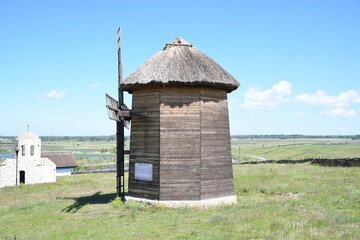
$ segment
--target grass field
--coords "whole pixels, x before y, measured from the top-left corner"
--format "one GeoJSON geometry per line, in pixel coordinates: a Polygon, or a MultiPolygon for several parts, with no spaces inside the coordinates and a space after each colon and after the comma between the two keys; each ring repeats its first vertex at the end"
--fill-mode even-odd
{"type": "Polygon", "coordinates": [[[296,141],[290,139],[286,139],[281,141],[277,139],[254,139],[232,140],[232,155],[233,159],[240,160],[241,162],[261,160],[261,158],[276,160],[293,160],[309,158],[349,158],[360,157],[360,140],[342,139],[331,139],[296,139],[296,141]]]}
{"type": "Polygon", "coordinates": [[[239,202],[236,206],[227,206],[208,209],[191,209],[187,208],[175,209],[158,208],[129,202],[122,204],[115,196],[115,174],[96,174],[76,175],[58,178],[56,183],[0,188],[0,239],[327,239],[360,239],[360,168],[323,167],[303,164],[291,165],[266,165],[250,165],[234,166],[235,191],[239,202]]]}

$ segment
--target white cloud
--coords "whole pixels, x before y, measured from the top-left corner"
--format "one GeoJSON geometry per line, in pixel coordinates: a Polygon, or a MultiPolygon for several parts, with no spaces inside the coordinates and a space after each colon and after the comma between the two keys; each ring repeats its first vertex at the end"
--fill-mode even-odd
{"type": "Polygon", "coordinates": [[[290,100],[284,97],[291,93],[291,84],[286,81],[281,81],[276,84],[270,89],[262,91],[256,87],[250,87],[248,91],[245,94],[245,98],[244,103],[240,106],[245,109],[269,109],[273,108],[282,102],[288,101],[290,100]]]}
{"type": "MultiPolygon", "coordinates": [[[[337,95],[328,95],[325,91],[319,90],[312,94],[305,93],[292,97],[288,97],[291,93],[291,83],[284,81],[280,81],[269,89],[261,91],[260,88],[254,87],[249,88],[244,97],[244,101],[241,107],[245,109],[265,109],[267,110],[275,107],[282,102],[295,102],[305,104],[311,106],[319,106],[323,108],[319,115],[323,117],[340,117],[348,119],[360,117],[354,109],[350,109],[351,105],[360,103],[360,93],[355,90],[350,90],[345,92],[341,92],[337,95]]],[[[294,116],[304,116],[304,112],[299,111],[292,114],[294,116]]]]}
{"type": "Polygon", "coordinates": [[[360,93],[355,90],[350,90],[346,92],[340,92],[337,96],[327,95],[323,90],[319,90],[313,94],[303,94],[297,95],[294,99],[295,102],[303,103],[308,105],[315,106],[322,106],[328,108],[319,114],[320,116],[331,117],[341,117],[349,119],[358,117],[356,110],[347,109],[350,105],[355,103],[360,103],[360,93]]]}
{"type": "Polygon", "coordinates": [[[98,83],[93,83],[95,84],[91,84],[90,87],[94,88],[100,86],[102,84],[98,83]]]}
{"type": "Polygon", "coordinates": [[[335,108],[337,109],[333,109],[321,112],[320,115],[321,116],[330,117],[334,117],[338,116],[349,119],[358,117],[358,114],[353,110],[349,110],[342,108],[335,108]]]}
{"type": "Polygon", "coordinates": [[[293,115],[297,116],[301,116],[305,115],[305,113],[300,111],[299,112],[295,112],[293,115]]]}
{"type": "Polygon", "coordinates": [[[46,99],[60,99],[65,93],[66,95],[66,91],[62,91],[52,90],[49,92],[40,94],[38,97],[39,100],[46,99]]]}
{"type": "Polygon", "coordinates": [[[323,91],[322,90],[318,90],[315,94],[301,94],[296,96],[294,100],[297,102],[303,103],[309,105],[327,106],[328,107],[343,108],[348,106],[352,103],[360,103],[360,93],[354,90],[350,90],[346,92],[341,92],[338,96],[334,96],[328,95],[323,91]]]}

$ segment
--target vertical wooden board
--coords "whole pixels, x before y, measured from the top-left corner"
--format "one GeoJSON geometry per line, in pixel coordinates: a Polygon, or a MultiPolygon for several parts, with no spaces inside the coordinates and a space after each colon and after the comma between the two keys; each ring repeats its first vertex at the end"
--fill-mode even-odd
{"type": "Polygon", "coordinates": [[[231,153],[229,125],[227,99],[227,95],[226,91],[208,88],[202,88],[201,91],[201,199],[205,199],[219,197],[234,195],[233,179],[231,153]]]}
{"type": "Polygon", "coordinates": [[[160,156],[161,160],[160,165],[160,200],[200,200],[200,153],[201,149],[200,140],[200,104],[199,100],[200,96],[199,88],[179,87],[168,87],[161,89],[160,98],[160,156]]]}
{"type": "Polygon", "coordinates": [[[131,125],[130,148],[129,179],[129,195],[131,196],[150,199],[159,199],[160,155],[160,137],[159,130],[160,126],[159,105],[159,90],[155,89],[137,89],[133,94],[132,110],[137,111],[148,111],[148,117],[133,117],[131,125]],[[153,168],[153,177],[152,181],[138,180],[134,178],[135,168],[135,163],[143,163],[152,164],[153,168]]]}

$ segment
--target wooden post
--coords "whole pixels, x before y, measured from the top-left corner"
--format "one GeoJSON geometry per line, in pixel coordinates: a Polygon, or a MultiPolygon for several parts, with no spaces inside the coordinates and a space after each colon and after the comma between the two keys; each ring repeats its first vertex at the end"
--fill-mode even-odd
{"type": "Polygon", "coordinates": [[[16,182],[15,184],[17,187],[18,183],[18,154],[20,150],[21,149],[17,146],[15,147],[16,159],[16,182]]]}
{"type": "MultiPolygon", "coordinates": [[[[117,195],[119,198],[120,196],[122,201],[125,201],[125,188],[124,165],[124,122],[122,121],[117,121],[116,123],[117,133],[116,132],[117,140],[117,174],[116,179],[117,177],[117,195]]],[[[117,41],[118,45],[118,107],[120,110],[120,107],[123,103],[123,92],[120,84],[122,80],[123,76],[121,57],[121,28],[119,28],[117,32],[118,37],[117,41]]]]}

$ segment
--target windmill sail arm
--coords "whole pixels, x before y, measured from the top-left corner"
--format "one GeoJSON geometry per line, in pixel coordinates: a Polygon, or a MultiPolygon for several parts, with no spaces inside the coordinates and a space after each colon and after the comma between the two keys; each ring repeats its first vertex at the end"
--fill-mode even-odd
{"type": "Polygon", "coordinates": [[[147,111],[133,111],[128,108],[125,104],[121,104],[119,107],[118,101],[111,97],[110,95],[106,94],[106,108],[108,109],[109,117],[110,119],[118,121],[128,120],[128,121],[133,117],[147,117],[148,115],[147,111]]]}

